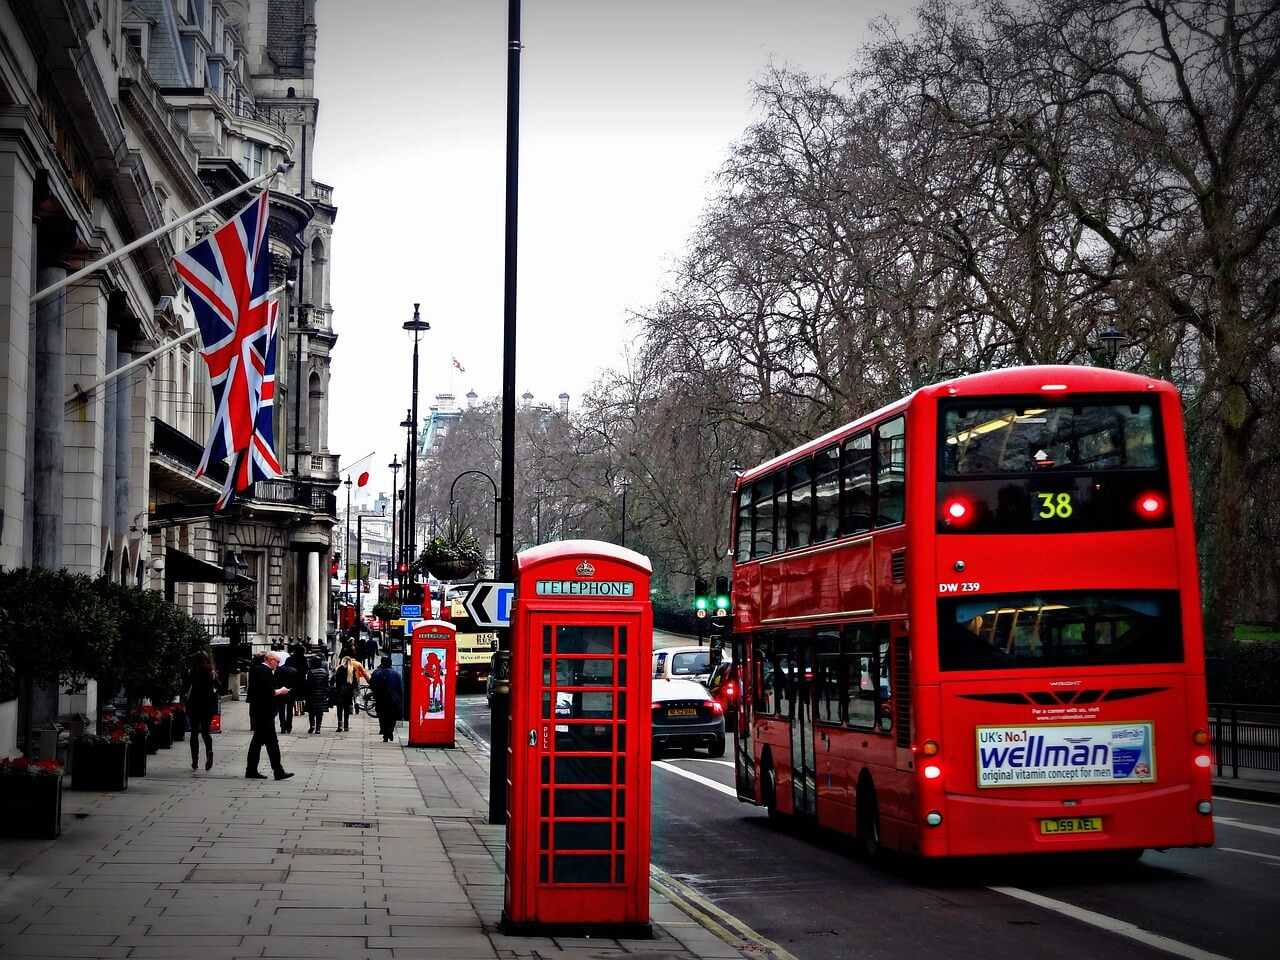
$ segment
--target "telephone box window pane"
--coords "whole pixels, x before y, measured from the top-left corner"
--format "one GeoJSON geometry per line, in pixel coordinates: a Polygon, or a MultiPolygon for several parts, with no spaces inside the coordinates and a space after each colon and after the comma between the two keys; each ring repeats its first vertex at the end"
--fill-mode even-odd
{"type": "Polygon", "coordinates": [[[619,784],[626,784],[626,757],[619,757],[616,761],[616,770],[617,774],[616,781],[619,784]]]}
{"type": "Polygon", "coordinates": [[[543,631],[543,653],[551,653],[551,626],[544,626],[543,631]]]}
{"type": "Polygon", "coordinates": [[[625,823],[620,822],[616,824],[616,834],[615,847],[618,849],[625,849],[625,823]]]}
{"type": "Polygon", "coordinates": [[[624,626],[618,626],[618,652],[625,655],[627,652],[627,628],[624,626]]]}
{"type": "Polygon", "coordinates": [[[617,856],[615,859],[615,883],[623,883],[625,876],[625,856],[617,856]]]}
{"type": "Polygon", "coordinates": [[[617,682],[618,686],[625,686],[626,682],[626,660],[620,660],[618,664],[618,675],[617,682]]]}
{"type": "Polygon", "coordinates": [[[601,784],[606,785],[611,783],[611,757],[587,757],[569,756],[556,758],[555,763],[556,783],[561,784],[601,784]]]}
{"type": "Polygon", "coordinates": [[[550,836],[549,828],[549,824],[543,822],[540,826],[540,849],[545,850],[550,849],[550,844],[549,840],[550,836]]]}
{"type": "Polygon", "coordinates": [[[625,724],[617,724],[617,734],[616,749],[620,752],[625,752],[626,748],[626,728],[625,724]]]}
{"type": "Polygon", "coordinates": [[[551,711],[550,706],[550,702],[551,694],[548,692],[542,692],[542,719],[546,720],[550,719],[550,715],[551,711]]]}
{"type": "Polygon", "coordinates": [[[613,738],[611,725],[566,724],[558,726],[555,736],[555,748],[557,752],[589,751],[594,752],[612,751],[613,738]]]}
{"type": "Polygon", "coordinates": [[[620,817],[625,816],[625,790],[617,790],[616,815],[620,817]]]}
{"type": "Polygon", "coordinates": [[[556,691],[556,719],[613,719],[613,692],[603,693],[584,691],[574,692],[556,691]]]}
{"type": "Polygon", "coordinates": [[[551,684],[551,660],[548,658],[543,658],[543,674],[542,683],[544,687],[549,687],[551,684]]]}
{"type": "Polygon", "coordinates": [[[544,883],[548,883],[548,872],[549,858],[547,854],[542,854],[539,858],[539,882],[544,883]]]}
{"type": "Polygon", "coordinates": [[[555,855],[553,863],[553,882],[565,884],[576,883],[610,883],[610,855],[555,855]]]}
{"type": "Polygon", "coordinates": [[[557,822],[555,826],[555,849],[560,850],[610,850],[611,823],[589,823],[557,822]]]}
{"type": "Polygon", "coordinates": [[[610,815],[610,791],[604,790],[561,789],[556,791],[555,800],[555,817],[606,817],[610,815]]]}
{"type": "Polygon", "coordinates": [[[626,718],[627,694],[621,691],[618,695],[618,705],[617,718],[622,719],[626,718]]]}
{"type": "Polygon", "coordinates": [[[544,787],[541,791],[540,815],[545,817],[550,815],[550,790],[544,787]]]}
{"type": "Polygon", "coordinates": [[[550,771],[550,759],[545,757],[541,761],[541,784],[548,784],[551,782],[550,771]]]}
{"type": "Polygon", "coordinates": [[[565,687],[592,686],[614,686],[614,659],[556,659],[556,681],[558,686],[565,687]]]}
{"type": "Polygon", "coordinates": [[[614,651],[613,628],[608,626],[557,626],[556,646],[557,652],[564,654],[599,654],[612,655],[614,651]]]}

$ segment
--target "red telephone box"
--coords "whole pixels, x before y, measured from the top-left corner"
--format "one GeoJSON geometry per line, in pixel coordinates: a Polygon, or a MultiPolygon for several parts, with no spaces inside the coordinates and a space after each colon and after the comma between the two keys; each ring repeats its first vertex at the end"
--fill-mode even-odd
{"type": "Polygon", "coordinates": [[[408,742],[410,746],[455,746],[456,659],[456,630],[451,623],[437,620],[420,621],[412,632],[410,662],[405,666],[409,676],[411,713],[409,719],[408,742]]]}
{"type": "Polygon", "coordinates": [[[518,555],[512,637],[510,759],[507,804],[507,848],[503,927],[514,934],[594,933],[628,937],[651,937],[649,910],[651,703],[652,610],[649,591],[651,568],[648,558],[624,548],[596,541],[563,541],[533,548],[518,555]]]}

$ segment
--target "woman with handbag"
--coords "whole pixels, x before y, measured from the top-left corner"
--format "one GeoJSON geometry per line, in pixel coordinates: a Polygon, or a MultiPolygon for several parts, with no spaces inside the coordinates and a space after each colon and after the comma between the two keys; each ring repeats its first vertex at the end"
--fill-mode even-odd
{"type": "Polygon", "coordinates": [[[205,770],[209,770],[213,763],[212,741],[210,733],[211,724],[219,703],[216,677],[209,655],[203,652],[195,655],[192,666],[191,680],[185,697],[186,713],[191,729],[190,745],[192,771],[197,770],[199,757],[199,741],[203,739],[206,753],[205,770]]]}
{"type": "Polygon", "coordinates": [[[369,675],[361,663],[352,656],[344,656],[335,671],[333,679],[334,701],[337,707],[338,731],[343,732],[349,731],[349,724],[355,695],[361,678],[368,681],[369,675]]]}

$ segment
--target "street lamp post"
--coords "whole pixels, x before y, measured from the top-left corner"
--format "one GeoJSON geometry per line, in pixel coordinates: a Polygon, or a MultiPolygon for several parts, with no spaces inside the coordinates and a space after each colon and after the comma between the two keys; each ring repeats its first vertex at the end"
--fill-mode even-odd
{"type": "Polygon", "coordinates": [[[1115,369],[1119,351],[1127,342],[1127,339],[1112,322],[1098,337],[1104,347],[1108,368],[1115,369]]]}
{"type": "Polygon", "coordinates": [[[388,579],[394,584],[396,580],[396,572],[398,568],[398,563],[396,551],[396,512],[397,480],[398,472],[402,466],[394,454],[393,461],[386,466],[392,471],[393,479],[393,489],[391,501],[392,510],[390,528],[391,541],[390,550],[390,569],[388,579]]]}
{"type": "Polygon", "coordinates": [[[477,475],[487,479],[493,489],[494,499],[494,540],[495,562],[497,561],[500,542],[498,531],[500,497],[497,485],[492,477],[483,471],[476,469],[469,469],[456,476],[451,484],[449,492],[450,515],[453,519],[455,502],[454,493],[457,482],[468,475],[477,475]]]}
{"type": "MultiPolygon", "coordinates": [[[[517,342],[517,302],[519,107],[519,90],[521,35],[521,0],[508,0],[506,171],[503,371],[501,462],[501,533],[497,580],[511,582],[514,574],[514,547],[513,532],[514,510],[516,354],[517,342]]],[[[506,824],[506,788],[510,695],[499,685],[492,700],[491,753],[489,796],[489,823],[506,824]]],[[[507,627],[498,629],[499,657],[511,657],[511,630],[507,627]]]]}
{"type": "Polygon", "coordinates": [[[409,541],[410,505],[409,492],[414,483],[413,457],[414,453],[414,426],[413,411],[408,409],[405,418],[399,425],[406,430],[406,452],[404,464],[406,472],[406,483],[403,492],[403,508],[401,512],[401,552],[405,570],[400,576],[400,586],[402,593],[412,558],[409,553],[409,541]]]}
{"type": "Polygon", "coordinates": [[[429,322],[422,320],[420,316],[419,303],[414,303],[413,317],[402,325],[404,330],[412,332],[414,336],[411,409],[410,413],[411,429],[410,458],[407,465],[408,507],[408,540],[410,563],[416,552],[416,507],[418,422],[419,342],[420,334],[431,329],[429,322]]]}
{"type": "Polygon", "coordinates": [[[355,593],[356,601],[355,630],[355,647],[359,652],[362,626],[362,599],[363,579],[361,575],[362,547],[362,524],[364,513],[357,515],[356,560],[357,589],[355,593]]]}
{"type": "Polygon", "coordinates": [[[350,588],[349,577],[351,554],[350,550],[351,542],[350,532],[351,492],[352,482],[350,474],[344,482],[347,489],[347,496],[343,560],[344,567],[343,571],[344,593],[346,600],[350,604],[350,588]]]}
{"type": "Polygon", "coordinates": [[[630,481],[624,476],[621,480],[621,517],[620,546],[625,547],[626,543],[627,521],[627,495],[630,481]]]}

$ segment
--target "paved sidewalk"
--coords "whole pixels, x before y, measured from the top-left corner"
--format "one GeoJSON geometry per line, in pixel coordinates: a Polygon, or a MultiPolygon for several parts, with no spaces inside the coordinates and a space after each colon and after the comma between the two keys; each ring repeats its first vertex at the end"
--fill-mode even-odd
{"type": "Polygon", "coordinates": [[[223,734],[216,736],[214,770],[192,773],[186,742],[149,757],[147,778],[132,780],[127,793],[64,792],[64,835],[56,841],[0,840],[0,955],[9,960],[31,957],[144,957],[213,959],[251,957],[432,958],[640,958],[652,960],[741,957],[738,951],[705,929],[656,891],[650,893],[656,938],[648,941],[507,937],[495,931],[502,904],[503,828],[486,824],[488,761],[484,748],[460,736],[456,750],[426,750],[381,743],[375,722],[358,715],[349,734],[336,734],[331,711],[325,733],[311,737],[295,719],[294,734],[281,736],[285,767],[297,775],[287,782],[243,780],[248,733],[244,704],[226,704],[223,734]]]}

